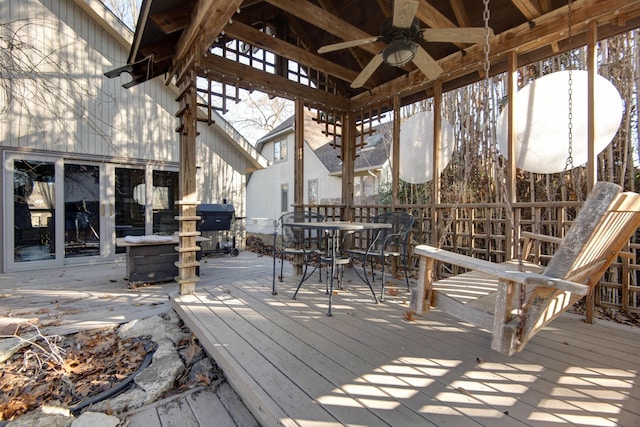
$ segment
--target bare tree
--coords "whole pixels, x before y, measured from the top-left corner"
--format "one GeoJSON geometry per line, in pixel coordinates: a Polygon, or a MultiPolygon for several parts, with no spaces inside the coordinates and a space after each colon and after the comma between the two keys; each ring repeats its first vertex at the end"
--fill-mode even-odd
{"type": "Polygon", "coordinates": [[[265,94],[260,92],[249,93],[241,102],[234,106],[226,113],[225,118],[239,131],[252,142],[259,138],[273,129],[293,114],[293,105],[291,101],[281,98],[276,97],[272,98],[265,94]]]}
{"type": "Polygon", "coordinates": [[[103,103],[115,103],[116,99],[93,85],[85,78],[77,73],[76,66],[72,61],[66,60],[65,50],[71,45],[55,46],[40,43],[41,33],[48,31],[57,31],[57,21],[23,19],[0,23],[0,122],[10,123],[13,128],[31,129],[27,134],[33,138],[40,138],[44,144],[50,146],[61,141],[72,142],[80,147],[83,142],[70,124],[75,121],[83,123],[90,131],[108,145],[114,148],[109,131],[113,124],[107,119],[88,106],[103,103]]]}
{"type": "Polygon", "coordinates": [[[103,0],[104,4],[126,25],[131,29],[134,29],[138,19],[141,4],[141,0],[103,0]]]}

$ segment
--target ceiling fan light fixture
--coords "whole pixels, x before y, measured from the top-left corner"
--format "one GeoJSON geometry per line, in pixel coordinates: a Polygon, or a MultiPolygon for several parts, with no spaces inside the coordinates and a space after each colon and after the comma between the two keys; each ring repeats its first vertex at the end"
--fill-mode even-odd
{"type": "Polygon", "coordinates": [[[383,51],[383,59],[385,63],[394,66],[401,66],[413,60],[417,50],[417,44],[410,40],[403,38],[399,38],[390,42],[388,46],[383,51]]]}

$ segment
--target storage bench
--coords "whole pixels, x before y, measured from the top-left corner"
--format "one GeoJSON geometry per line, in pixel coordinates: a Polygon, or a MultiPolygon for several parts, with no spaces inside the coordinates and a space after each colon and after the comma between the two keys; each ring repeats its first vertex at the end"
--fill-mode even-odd
{"type": "MultiPolygon", "coordinates": [[[[156,242],[148,242],[134,243],[128,242],[123,238],[116,238],[116,245],[120,247],[126,247],[126,274],[130,284],[156,283],[167,281],[173,281],[178,274],[178,268],[175,264],[179,258],[179,253],[174,249],[178,244],[178,236],[172,236],[172,241],[156,242]]],[[[211,240],[197,235],[196,243],[211,240]]],[[[196,252],[196,258],[199,262],[201,258],[201,251],[196,252]]],[[[199,267],[197,267],[196,272],[199,276],[199,267]]]]}

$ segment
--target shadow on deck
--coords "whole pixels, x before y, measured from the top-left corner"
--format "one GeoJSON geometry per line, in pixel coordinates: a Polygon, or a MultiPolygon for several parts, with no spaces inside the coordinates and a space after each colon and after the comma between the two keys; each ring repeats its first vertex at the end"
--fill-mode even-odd
{"type": "Polygon", "coordinates": [[[292,299],[295,278],[289,269],[278,295],[271,295],[271,258],[242,253],[234,274],[225,267],[205,268],[195,295],[173,296],[172,305],[223,370],[230,383],[263,426],[374,425],[410,426],[425,425],[487,425],[496,426],[577,424],[582,425],[637,425],[640,414],[637,355],[640,350],[640,330],[602,322],[589,326],[576,316],[563,315],[537,336],[521,353],[509,358],[490,349],[490,334],[436,310],[412,321],[405,320],[409,296],[407,290],[400,290],[397,296],[387,296],[384,303],[375,304],[368,289],[350,272],[344,288],[333,297],[333,317],[326,316],[328,298],[323,284],[304,284],[296,300],[292,299]]]}
{"type": "Polygon", "coordinates": [[[271,295],[272,258],[244,252],[237,258],[219,255],[203,259],[201,279],[194,295],[176,296],[177,284],[169,283],[133,289],[126,287],[123,265],[117,263],[0,275],[0,316],[36,317],[54,333],[69,333],[77,330],[120,323],[169,310],[168,296],[173,294],[171,303],[225,373],[232,386],[262,425],[382,425],[405,426],[430,425],[530,425],[541,426],[561,424],[635,426],[640,418],[640,389],[638,381],[639,330],[602,321],[588,326],[577,316],[563,315],[534,338],[524,351],[510,358],[490,349],[490,334],[436,310],[413,321],[405,321],[408,293],[402,289],[396,297],[387,296],[384,303],[375,304],[368,289],[352,273],[346,277],[346,289],[334,295],[333,317],[326,317],[327,301],[323,285],[304,285],[296,301],[291,299],[295,280],[289,263],[285,263],[285,280],[276,296],[271,295]]]}

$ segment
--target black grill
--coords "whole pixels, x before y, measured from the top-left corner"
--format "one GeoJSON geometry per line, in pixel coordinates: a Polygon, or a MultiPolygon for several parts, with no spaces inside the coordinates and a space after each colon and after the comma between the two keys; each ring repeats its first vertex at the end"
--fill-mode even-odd
{"type": "Polygon", "coordinates": [[[199,231],[213,231],[230,230],[235,211],[232,205],[228,204],[202,204],[197,207],[197,215],[201,217],[199,224],[199,231]]]}

